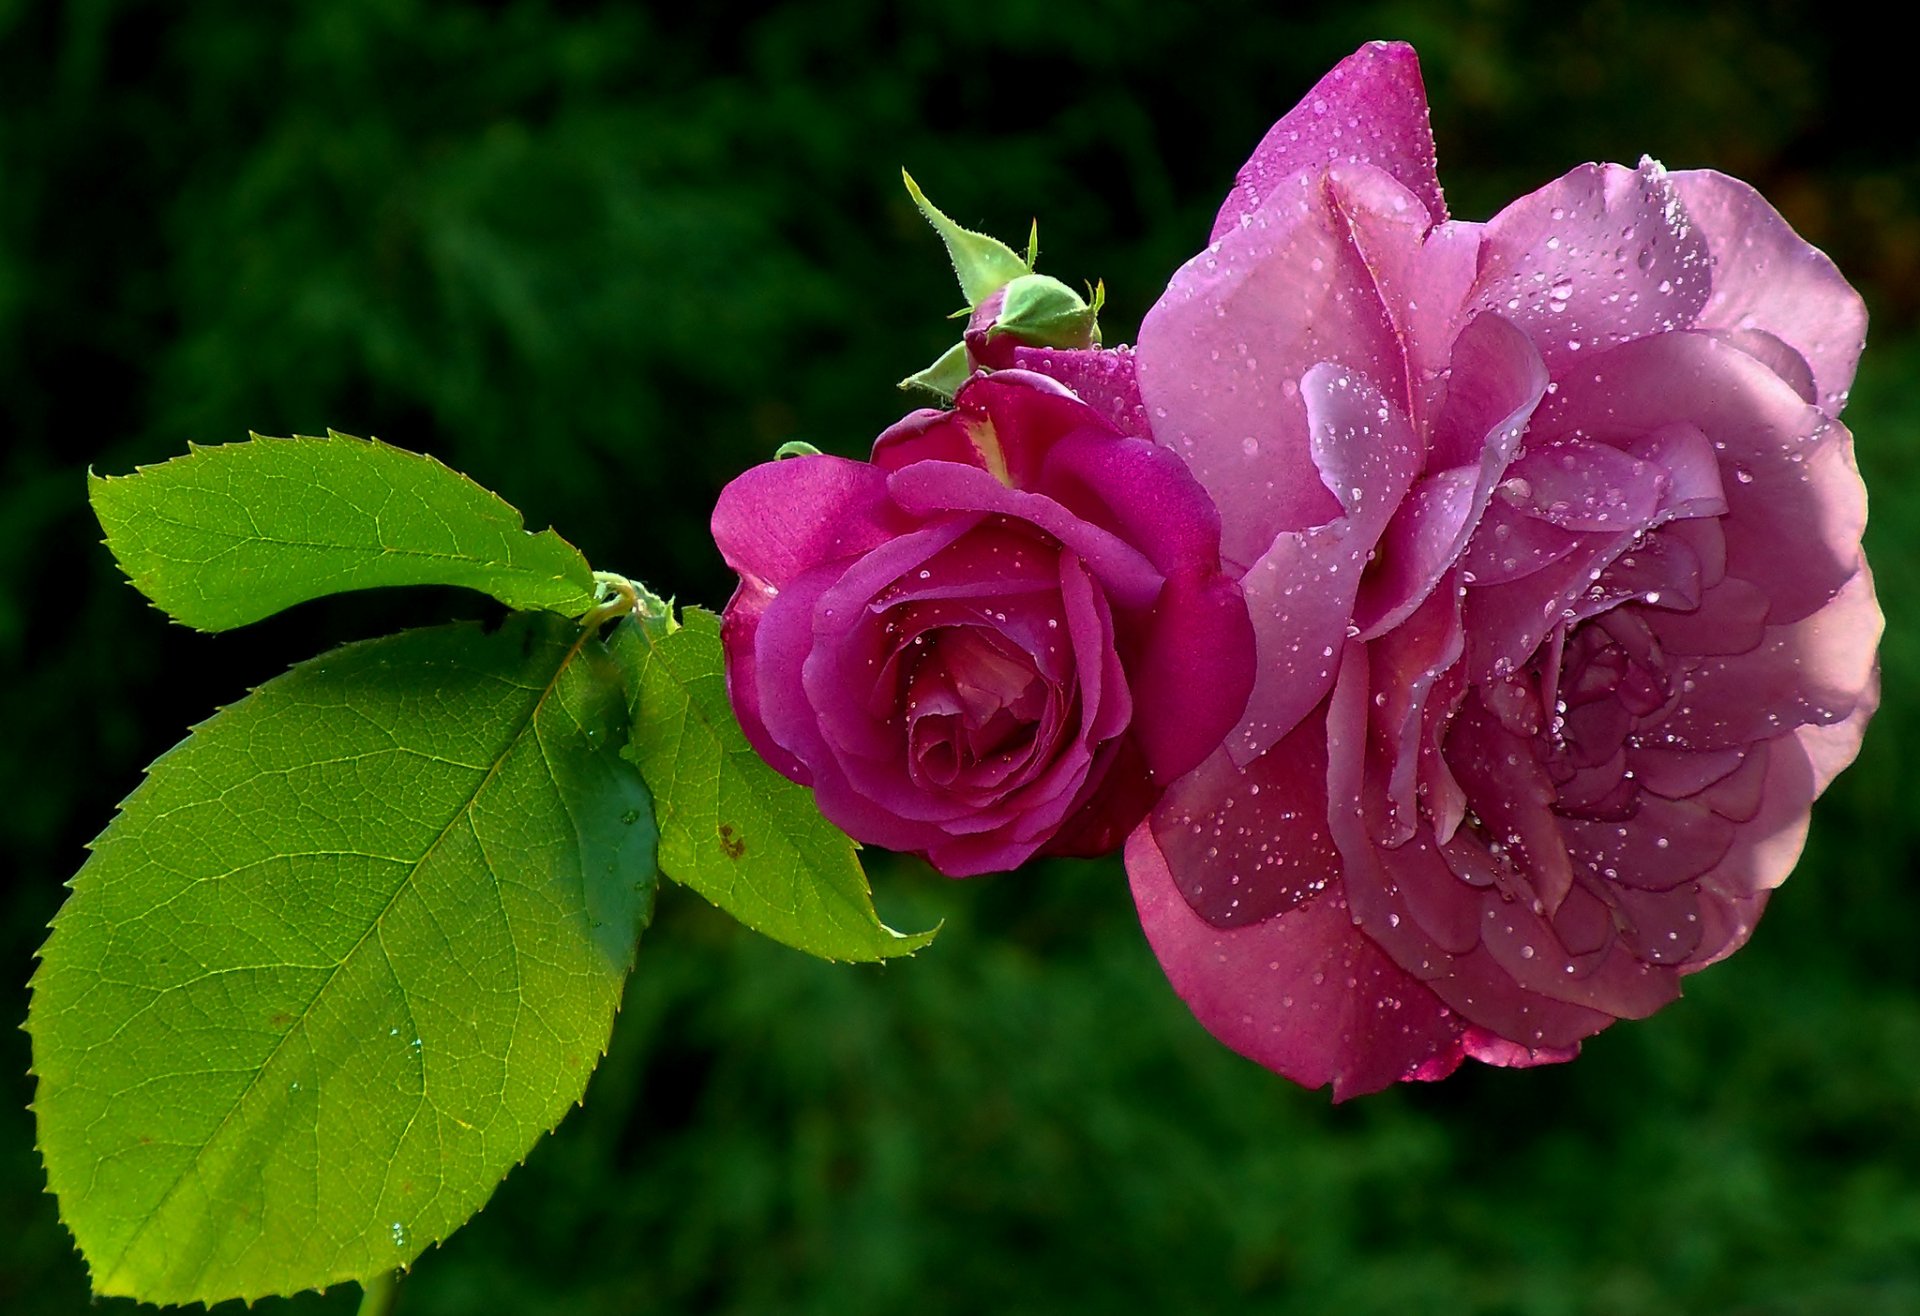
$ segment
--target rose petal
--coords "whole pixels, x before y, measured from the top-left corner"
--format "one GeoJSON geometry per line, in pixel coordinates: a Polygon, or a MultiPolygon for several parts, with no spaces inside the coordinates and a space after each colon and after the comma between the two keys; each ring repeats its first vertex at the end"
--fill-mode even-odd
{"type": "Polygon", "coordinates": [[[1152,433],[1138,387],[1133,347],[1123,345],[1081,350],[1027,347],[1023,345],[1014,347],[1013,356],[1017,368],[1047,376],[1068,387],[1107,422],[1122,433],[1135,438],[1151,439],[1152,433]]]}
{"type": "Polygon", "coordinates": [[[1708,331],[1712,337],[1753,357],[1774,372],[1804,401],[1819,406],[1820,397],[1812,369],[1803,356],[1780,338],[1759,328],[1727,331],[1708,331]]]}
{"type": "Polygon", "coordinates": [[[1144,626],[1141,651],[1131,666],[1135,693],[1133,729],[1151,776],[1162,783],[1172,782],[1207,759],[1242,718],[1255,677],[1255,635],[1240,586],[1221,577],[1183,574],[1171,577],[1144,626]]]}
{"type": "Polygon", "coordinates": [[[1066,437],[1053,446],[1034,487],[1088,523],[1105,528],[1141,551],[1161,575],[1219,572],[1219,516],[1210,498],[1172,451],[1151,443],[1093,434],[1066,437]]]}
{"type": "Polygon", "coordinates": [[[1862,559],[1858,572],[1827,608],[1791,625],[1767,627],[1760,644],[1743,653],[1692,660],[1687,666],[1685,694],[1672,711],[1643,737],[1649,745],[1714,750],[1780,735],[1800,726],[1829,724],[1846,720],[1874,684],[1875,652],[1885,623],[1874,595],[1871,577],[1862,559]]]}
{"type": "Polygon", "coordinates": [[[1308,534],[1282,534],[1241,581],[1257,641],[1258,666],[1245,717],[1227,742],[1236,763],[1249,763],[1290,729],[1329,689],[1338,648],[1346,641],[1353,605],[1369,555],[1416,472],[1420,455],[1408,422],[1362,375],[1325,363],[1308,371],[1302,391],[1311,418],[1316,471],[1329,490],[1338,491],[1347,516],[1308,534]]]}
{"type": "Polygon", "coordinates": [[[1435,472],[1395,511],[1374,566],[1363,580],[1354,618],[1367,639],[1404,619],[1460,555],[1486,509],[1493,490],[1517,451],[1529,417],[1544,395],[1548,376],[1537,352],[1520,331],[1498,315],[1480,315],[1469,324],[1452,347],[1450,383],[1427,456],[1427,469],[1435,472]]]}
{"type": "Polygon", "coordinates": [[[908,529],[913,523],[887,499],[885,476],[868,464],[825,455],[810,455],[757,465],[734,479],[722,491],[711,519],[711,532],[727,564],[741,576],[744,585],[768,597],[799,574],[818,565],[864,553],[908,529]]]}
{"type": "Polygon", "coordinates": [[[1156,846],[1189,906],[1210,925],[1224,929],[1263,921],[1312,900],[1338,878],[1340,863],[1327,829],[1327,747],[1324,721],[1311,717],[1244,770],[1220,753],[1172,785],[1149,819],[1156,846]]]}
{"type": "Polygon", "coordinates": [[[1222,557],[1240,567],[1258,560],[1282,531],[1310,529],[1336,517],[1342,505],[1321,485],[1303,391],[1305,375],[1319,363],[1332,363],[1365,374],[1385,397],[1406,397],[1404,354],[1368,271],[1322,187],[1276,197],[1241,226],[1182,268],[1142,323],[1137,359],[1140,386],[1157,440],[1180,455],[1216,502],[1222,517],[1222,557]]]}
{"type": "Polygon", "coordinates": [[[1712,170],[1692,170],[1668,175],[1714,258],[1712,296],[1695,321],[1703,329],[1762,330],[1789,345],[1811,368],[1821,407],[1836,415],[1844,404],[1865,337],[1866,313],[1863,301],[1825,255],[1799,237],[1773,207],[1747,184],[1712,170]]]}
{"type": "Polygon", "coordinates": [[[1050,497],[1006,486],[978,467],[940,461],[921,461],[897,471],[887,478],[893,500],[908,511],[929,518],[952,513],[1007,516],[1030,524],[1051,535],[1078,556],[1100,579],[1103,591],[1121,608],[1144,608],[1152,605],[1164,581],[1144,554],[1108,530],[1085,521],[1050,497]]]}
{"type": "Polygon", "coordinates": [[[748,742],[759,756],[778,772],[796,782],[806,784],[811,778],[802,762],[773,739],[761,713],[756,640],[763,613],[773,599],[765,590],[742,581],[723,613],[721,631],[729,699],[748,742]]]}
{"type": "Polygon", "coordinates": [[[900,472],[920,463],[957,463],[984,471],[1003,484],[1022,489],[1033,488],[1050,449],[1063,437],[1083,433],[1117,436],[1115,428],[1065,386],[1046,376],[1010,368],[972,377],[956,393],[952,411],[916,412],[883,433],[875,442],[871,461],[886,472],[900,472]]]}
{"type": "Polygon", "coordinates": [[[1175,885],[1149,827],[1141,826],[1127,841],[1126,862],[1144,931],[1174,989],[1208,1030],[1233,1050],[1308,1087],[1333,1084],[1336,1101],[1377,1090],[1407,1077],[1438,1077],[1459,1064],[1461,1025],[1432,994],[1398,967],[1353,926],[1335,890],[1278,917],[1245,928],[1222,931],[1196,916],[1175,885]]]}
{"type": "Polygon", "coordinates": [[[1504,209],[1487,224],[1473,306],[1509,316],[1530,336],[1556,380],[1577,375],[1594,353],[1617,343],[1691,326],[1709,299],[1712,268],[1704,238],[1692,227],[1670,175],[1649,161],[1636,170],[1612,164],[1583,165],[1504,209]]]}
{"type": "Polygon", "coordinates": [[[1571,377],[1536,413],[1534,433],[1546,438],[1577,430],[1591,440],[1625,446],[1640,436],[1682,422],[1696,427],[1712,444],[1718,456],[1728,511],[1720,523],[1726,539],[1727,572],[1765,586],[1775,623],[1796,620],[1821,607],[1854,572],[1866,513],[1865,492],[1852,461],[1851,435],[1819,409],[1806,405],[1780,378],[1750,356],[1700,333],[1670,333],[1618,347],[1591,362],[1600,382],[1583,373],[1571,377]]]}
{"type": "Polygon", "coordinates": [[[1300,103],[1270,129],[1240,173],[1215,222],[1212,238],[1217,241],[1259,210],[1271,195],[1291,184],[1295,174],[1313,174],[1331,164],[1371,164],[1384,170],[1417,197],[1435,222],[1447,218],[1436,171],[1434,147],[1417,55],[1409,44],[1373,41],[1345,59],[1317,83],[1300,103]]]}
{"type": "Polygon", "coordinates": [[[1395,397],[1422,431],[1447,388],[1448,368],[1477,272],[1482,225],[1437,222],[1419,198],[1382,170],[1363,164],[1335,166],[1327,175],[1327,193],[1368,273],[1405,356],[1407,393],[1395,397]]]}

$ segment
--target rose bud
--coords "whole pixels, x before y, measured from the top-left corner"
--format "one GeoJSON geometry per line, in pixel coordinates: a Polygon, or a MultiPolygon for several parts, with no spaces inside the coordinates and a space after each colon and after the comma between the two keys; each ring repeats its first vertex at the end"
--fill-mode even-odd
{"type": "Polygon", "coordinates": [[[949,401],[964,381],[974,372],[1014,366],[1014,353],[1021,348],[1097,349],[1102,340],[1097,318],[1104,303],[1104,284],[1095,284],[1089,301],[1058,280],[1033,271],[1038,257],[1037,222],[1033,227],[1025,257],[997,239],[961,227],[932,204],[904,169],[902,178],[917,208],[941,237],[968,305],[954,317],[968,317],[962,340],[925,369],[901,381],[900,387],[923,389],[949,401]]]}
{"type": "Polygon", "coordinates": [[[952,877],[1011,868],[1035,853],[1092,854],[1115,849],[1168,782],[1198,765],[1240,719],[1253,678],[1253,633],[1239,589],[1220,567],[1218,517],[1210,498],[1171,451],[1121,433],[1061,385],[1024,371],[1001,371],[966,382],[952,411],[919,410],[880,435],[869,463],[816,454],[760,465],[726,486],[712,519],[716,543],[741,580],[723,620],[730,697],[748,739],[776,770],[813,788],[824,816],[861,841],[918,854],[952,877]]]}
{"type": "Polygon", "coordinates": [[[1104,300],[1104,289],[1096,286],[1091,303],[1056,279],[1036,273],[1017,277],[985,298],[971,313],[963,340],[974,368],[1004,369],[1015,365],[1015,351],[1023,346],[1073,349],[1097,348],[1102,340],[1096,318],[1104,300]]]}
{"type": "Polygon", "coordinates": [[[1416,59],[1408,46],[1370,45],[1340,65],[1270,132],[1239,177],[1204,251],[1181,269],[1143,324],[1136,353],[1016,353],[1185,458],[1221,509],[1224,557],[1239,571],[1259,641],[1258,681],[1243,721],[1201,769],[1172,786],[1126,849],[1144,929],[1175,986],[1205,1025],[1244,1055],[1339,1097],[1451,1072],[1467,1057],[1504,1066],[1562,1060],[1615,1019],[1646,1016],[1678,995],[1681,979],[1737,950],[1802,848],[1812,801],[1854,756],[1877,699],[1875,651],[1883,623],[1861,544],[1867,505],[1841,412],[1865,332],[1864,305],[1833,266],[1746,185],[1715,172],[1589,164],[1516,201],[1484,225],[1447,218],[1416,59]]]}

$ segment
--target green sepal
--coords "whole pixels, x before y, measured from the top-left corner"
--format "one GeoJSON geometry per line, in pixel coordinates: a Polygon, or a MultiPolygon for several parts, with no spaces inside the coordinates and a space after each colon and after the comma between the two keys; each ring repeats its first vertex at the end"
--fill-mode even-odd
{"type": "Polygon", "coordinates": [[[904,390],[919,388],[932,393],[944,401],[950,401],[971,374],[971,365],[964,343],[956,343],[930,366],[900,381],[898,387],[904,390]]]}
{"type": "Polygon", "coordinates": [[[821,450],[816,446],[803,440],[789,440],[779,445],[775,451],[775,460],[783,460],[795,457],[821,455],[821,450]]]}
{"type": "MultiPolygon", "coordinates": [[[[950,219],[929,201],[909,174],[903,168],[902,176],[911,197],[920,211],[939,234],[945,244],[963,293],[969,303],[976,306],[990,295],[1030,270],[1028,262],[1001,241],[963,228],[950,219]]],[[[1037,227],[1029,251],[1037,251],[1037,227]]]]}

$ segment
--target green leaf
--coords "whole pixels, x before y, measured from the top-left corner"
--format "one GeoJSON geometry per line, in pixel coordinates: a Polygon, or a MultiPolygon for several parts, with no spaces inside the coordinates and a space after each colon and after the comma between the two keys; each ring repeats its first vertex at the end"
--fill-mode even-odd
{"type": "MultiPolygon", "coordinates": [[[[903,168],[902,177],[914,203],[944,241],[963,292],[969,303],[975,306],[1013,279],[1030,272],[1026,261],[1003,242],[961,227],[939,210],[929,201],[909,174],[903,168]]],[[[1034,240],[1037,244],[1037,225],[1034,240]]]]}
{"type": "Polygon", "coordinates": [[[639,776],[619,755],[626,724],[624,685],[603,645],[583,628],[552,615],[522,614],[491,635],[471,624],[429,628],[342,648],[294,668],[208,720],[158,762],[93,848],[42,952],[30,1009],[41,1152],[62,1214],[90,1264],[96,1292],[166,1303],[260,1297],[367,1278],[406,1264],[462,1224],[580,1095],[604,1047],[656,884],[649,800],[639,776]]]}
{"type": "Polygon", "coordinates": [[[743,923],[777,941],[827,959],[871,961],[914,952],[929,943],[937,930],[902,936],[879,921],[852,841],[819,814],[810,791],[781,776],[759,759],[740,729],[727,698],[718,617],[701,609],[688,609],[681,627],[670,629],[664,621],[621,625],[610,646],[628,674],[633,730],[625,754],[639,766],[653,793],[660,832],[659,864],[666,875],[696,891],[743,923]]]}
{"type": "Polygon", "coordinates": [[[112,552],[135,586],[180,623],[212,632],[244,625],[303,601],[343,591],[398,585],[455,585],[481,590],[511,608],[580,615],[593,603],[594,583],[587,561],[552,530],[529,534],[518,511],[492,493],[434,459],[375,442],[332,433],[327,437],[255,438],[249,442],[194,449],[188,454],[119,478],[89,474],[90,497],[112,552]]]}

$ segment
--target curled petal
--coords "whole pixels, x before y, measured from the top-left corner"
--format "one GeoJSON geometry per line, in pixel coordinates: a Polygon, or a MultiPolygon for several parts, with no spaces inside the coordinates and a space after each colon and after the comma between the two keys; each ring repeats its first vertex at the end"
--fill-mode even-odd
{"type": "Polygon", "coordinates": [[[1591,362],[1599,382],[1584,374],[1569,378],[1537,414],[1533,432],[1547,439],[1576,430],[1594,441],[1625,446],[1654,431],[1683,422],[1700,431],[1718,456],[1727,511],[1720,523],[1725,536],[1728,573],[1765,586],[1775,623],[1796,620],[1819,608],[1854,574],[1866,515],[1865,491],[1852,460],[1851,435],[1827,414],[1801,400],[1780,378],[1752,357],[1701,333],[1669,333],[1620,346],[1591,362]]]}
{"type": "Polygon", "coordinates": [[[1761,331],[1792,350],[1810,369],[1815,401],[1830,414],[1838,414],[1846,399],[1866,335],[1865,303],[1824,254],[1799,237],[1773,207],[1747,184],[1712,170],[1692,170],[1668,175],[1690,217],[1704,238],[1714,261],[1711,297],[1695,321],[1702,330],[1761,331]]]}
{"type": "Polygon", "coordinates": [[[1345,514],[1307,533],[1283,532],[1241,580],[1262,659],[1243,721],[1227,741],[1236,763],[1247,764],[1288,732],[1329,690],[1336,658],[1349,633],[1354,604],[1369,557],[1418,469],[1420,454],[1408,420],[1364,376],[1326,363],[1309,370],[1302,389],[1311,423],[1311,450],[1318,477],[1345,514]]]}
{"type": "Polygon", "coordinates": [[[901,533],[910,523],[888,499],[884,474],[867,464],[826,455],[813,455],[760,464],[737,477],[723,489],[711,519],[713,537],[728,565],[741,576],[744,587],[767,598],[799,574],[821,564],[858,555],[901,533]]]}
{"type": "Polygon", "coordinates": [[[1307,373],[1324,362],[1367,377],[1382,397],[1406,398],[1405,357],[1371,275],[1322,186],[1278,195],[1249,219],[1181,269],[1142,323],[1137,360],[1141,391],[1157,441],[1180,455],[1220,508],[1223,558],[1242,568],[1258,559],[1282,532],[1307,530],[1336,518],[1343,505],[1320,481],[1305,393],[1307,373]]]}
{"type": "Polygon", "coordinates": [[[1617,343],[1691,327],[1711,294],[1713,269],[1705,239],[1692,225],[1670,175],[1649,161],[1635,169],[1609,164],[1585,165],[1508,206],[1487,224],[1474,307],[1507,315],[1534,340],[1555,379],[1572,374],[1598,351],[1617,343]]]}
{"type": "Polygon", "coordinates": [[[922,461],[906,467],[889,477],[889,488],[897,504],[919,515],[931,517],[954,513],[1004,516],[1028,523],[1048,533],[1074,552],[1096,573],[1116,603],[1127,608],[1148,608],[1159,592],[1163,579],[1140,550],[1105,528],[1083,520],[1051,498],[1004,485],[977,467],[941,461],[922,461]]]}

